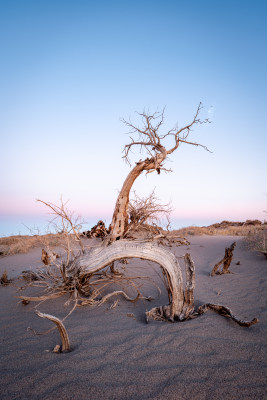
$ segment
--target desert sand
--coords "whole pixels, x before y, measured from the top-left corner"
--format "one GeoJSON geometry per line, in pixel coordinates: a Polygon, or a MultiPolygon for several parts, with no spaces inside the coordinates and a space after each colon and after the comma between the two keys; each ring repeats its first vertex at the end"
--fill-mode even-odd
{"type": "MultiPolygon", "coordinates": [[[[267,399],[266,383],[267,293],[267,262],[262,254],[246,250],[240,237],[220,236],[192,236],[190,246],[172,247],[177,257],[189,250],[196,265],[195,307],[207,302],[220,304],[230,307],[236,316],[245,319],[259,318],[260,322],[249,328],[241,327],[234,322],[211,311],[195,319],[180,323],[174,323],[155,321],[145,322],[145,311],[168,302],[166,291],[160,277],[160,268],[148,262],[132,259],[126,270],[152,277],[162,289],[161,295],[155,287],[145,282],[141,293],[155,297],[152,302],[140,300],[133,304],[120,298],[117,307],[110,309],[114,298],[100,307],[79,307],[65,322],[73,351],[69,353],[59,354],[52,353],[53,347],[61,342],[57,330],[45,336],[37,336],[26,330],[29,326],[39,332],[51,328],[53,323],[35,316],[33,302],[25,306],[14,296],[21,294],[14,285],[21,286],[15,279],[14,284],[0,287],[1,305],[1,363],[0,386],[1,399],[173,399],[211,400],[216,399],[267,399]],[[238,241],[230,269],[233,274],[212,277],[208,276],[215,263],[223,257],[225,248],[234,241],[238,241]]],[[[17,277],[23,270],[40,265],[41,249],[35,249],[27,254],[8,256],[0,259],[0,273],[7,269],[9,277],[17,277]]],[[[70,309],[64,305],[66,297],[40,304],[38,310],[63,318],[70,309]]]]}

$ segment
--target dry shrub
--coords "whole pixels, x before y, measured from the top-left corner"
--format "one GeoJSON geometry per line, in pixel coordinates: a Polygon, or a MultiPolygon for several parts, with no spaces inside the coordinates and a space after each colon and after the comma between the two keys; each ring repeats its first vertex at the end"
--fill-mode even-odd
{"type": "Polygon", "coordinates": [[[129,223],[128,228],[125,234],[125,237],[131,235],[135,232],[138,232],[147,230],[151,231],[155,234],[159,233],[160,228],[159,225],[161,225],[164,219],[169,226],[169,217],[172,210],[170,204],[161,204],[155,194],[154,189],[151,194],[147,197],[139,197],[134,191],[134,197],[130,200],[128,209],[129,223]]]}
{"type": "Polygon", "coordinates": [[[8,275],[6,270],[5,270],[2,275],[0,279],[0,284],[3,285],[8,285],[11,281],[11,279],[8,279],[8,275]]]}

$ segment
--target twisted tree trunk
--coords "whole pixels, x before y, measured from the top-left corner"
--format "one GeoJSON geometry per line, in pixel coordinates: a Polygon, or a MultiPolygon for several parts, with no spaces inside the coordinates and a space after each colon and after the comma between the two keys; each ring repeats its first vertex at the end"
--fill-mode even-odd
{"type": "MultiPolygon", "coordinates": [[[[193,300],[192,293],[195,283],[194,270],[194,266],[192,262],[186,264],[188,269],[191,268],[191,270],[187,275],[187,286],[184,294],[181,269],[177,259],[174,254],[167,250],[152,243],[145,243],[120,240],[106,247],[99,247],[92,249],[89,253],[82,255],[76,260],[75,265],[80,271],[81,277],[90,275],[102,269],[117,260],[124,258],[138,258],[152,261],[158,263],[166,273],[169,286],[171,300],[169,305],[162,307],[160,311],[156,309],[151,310],[151,316],[155,315],[160,312],[163,312],[164,317],[170,320],[178,319],[180,320],[185,319],[188,314],[192,312],[193,306],[193,300]]],[[[190,255],[187,255],[189,260],[190,255]]]]}
{"type": "Polygon", "coordinates": [[[108,239],[109,243],[119,239],[123,236],[126,231],[128,227],[128,215],[129,195],[132,187],[136,179],[140,176],[143,171],[151,171],[157,169],[159,170],[160,166],[167,156],[167,152],[165,148],[161,145],[161,153],[158,153],[155,157],[136,163],[136,165],[130,172],[125,180],[121,190],[118,196],[114,210],[111,225],[111,231],[110,235],[108,239]]]}

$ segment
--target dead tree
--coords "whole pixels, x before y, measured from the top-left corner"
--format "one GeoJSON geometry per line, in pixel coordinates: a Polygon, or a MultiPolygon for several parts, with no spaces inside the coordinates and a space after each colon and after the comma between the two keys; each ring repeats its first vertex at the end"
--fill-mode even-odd
{"type": "Polygon", "coordinates": [[[164,120],[164,111],[151,114],[146,112],[138,113],[142,120],[142,126],[138,127],[130,121],[122,120],[125,125],[130,129],[130,133],[137,134],[137,138],[131,137],[131,143],[127,144],[124,149],[124,160],[131,165],[129,157],[129,154],[133,147],[139,146],[141,150],[145,149],[149,157],[144,160],[138,161],[126,178],[117,199],[113,214],[111,225],[111,230],[107,242],[110,243],[123,237],[128,228],[128,221],[129,217],[128,213],[129,197],[130,191],[135,181],[143,172],[150,173],[156,171],[159,175],[162,170],[170,171],[163,167],[167,157],[177,150],[181,143],[184,143],[196,146],[200,146],[208,150],[206,146],[188,140],[188,137],[193,127],[199,124],[210,123],[208,119],[202,120],[198,117],[202,107],[201,102],[198,107],[195,115],[191,123],[181,128],[174,128],[164,133],[160,134],[164,120]],[[173,146],[169,148],[165,148],[164,141],[167,138],[173,138],[173,146]]]}
{"type": "Polygon", "coordinates": [[[213,276],[217,275],[228,274],[232,272],[229,269],[233,256],[233,252],[236,245],[236,241],[235,243],[234,241],[230,247],[225,249],[225,254],[223,258],[217,263],[215,265],[210,275],[213,276]],[[223,263],[222,271],[218,271],[219,266],[222,264],[223,263]]]}
{"type": "MultiPolygon", "coordinates": [[[[63,203],[58,207],[50,203],[42,202],[51,209],[54,214],[62,220],[63,232],[67,242],[67,259],[59,266],[55,265],[55,269],[39,270],[32,285],[46,287],[48,293],[44,296],[34,297],[20,296],[21,300],[32,301],[39,301],[56,298],[68,293],[74,298],[75,304],[68,316],[73,312],[77,305],[91,305],[102,304],[107,299],[114,295],[122,294],[127,300],[134,301],[140,297],[139,291],[136,299],[132,299],[123,291],[115,291],[99,299],[101,292],[96,287],[106,274],[105,271],[97,277],[102,270],[109,266],[113,266],[111,283],[117,280],[113,262],[124,259],[137,258],[153,261],[161,266],[166,280],[166,284],[169,297],[169,304],[164,306],[156,307],[146,313],[147,320],[151,318],[173,321],[183,321],[201,315],[209,309],[214,310],[245,326],[249,326],[259,321],[255,318],[251,321],[241,321],[234,316],[231,310],[221,305],[205,304],[196,310],[194,308],[195,270],[194,264],[189,254],[185,254],[186,284],[183,288],[181,268],[175,255],[152,240],[163,236],[160,232],[151,238],[143,240],[125,240],[125,236],[128,232],[129,212],[128,213],[130,191],[135,181],[142,172],[150,173],[156,171],[159,175],[162,170],[168,171],[164,166],[167,157],[178,149],[181,143],[202,147],[207,150],[205,146],[188,140],[189,133],[195,125],[209,123],[208,119],[202,121],[199,117],[201,106],[200,102],[192,122],[180,129],[174,128],[161,135],[160,130],[164,121],[164,112],[157,112],[151,115],[145,112],[139,114],[142,118],[143,126],[139,128],[130,122],[123,121],[133,132],[138,134],[138,139],[131,138],[131,143],[126,145],[124,149],[124,158],[130,164],[129,153],[134,146],[139,146],[147,151],[149,157],[144,160],[140,160],[130,172],[125,180],[116,202],[109,233],[102,243],[88,249],[84,247],[79,231],[80,225],[72,222],[63,203]],[[80,245],[80,254],[74,253],[70,246],[69,235],[71,229],[75,239],[80,245]],[[163,143],[166,138],[173,138],[173,146],[167,149],[163,143]]],[[[62,338],[62,351],[70,349],[68,337],[63,322],[66,317],[62,320],[46,314],[39,313],[39,317],[51,319],[57,326],[62,338]]],[[[229,255],[230,262],[225,261],[224,270],[228,270],[231,260],[229,255]]],[[[140,216],[129,215],[136,222],[140,221],[140,216]]],[[[233,252],[235,243],[231,246],[233,252]]],[[[183,240],[180,244],[186,244],[183,240]]]]}

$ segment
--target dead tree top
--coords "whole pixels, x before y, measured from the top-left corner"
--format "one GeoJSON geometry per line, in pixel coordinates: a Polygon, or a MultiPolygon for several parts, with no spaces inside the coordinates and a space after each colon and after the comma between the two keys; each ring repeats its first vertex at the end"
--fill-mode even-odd
{"type": "MultiPolygon", "coordinates": [[[[138,127],[131,122],[131,120],[127,121],[123,118],[122,121],[126,126],[130,128],[130,134],[138,134],[137,140],[130,136],[131,142],[124,147],[123,153],[124,153],[123,157],[128,164],[131,165],[129,154],[133,146],[137,145],[145,149],[153,161],[157,160],[159,155],[163,153],[165,155],[164,159],[178,148],[181,142],[197,146],[203,147],[205,150],[210,151],[207,147],[201,144],[187,140],[190,133],[194,125],[210,123],[211,121],[208,119],[201,120],[199,117],[200,112],[203,107],[201,102],[200,102],[192,121],[187,125],[181,128],[175,127],[162,134],[160,133],[164,120],[165,107],[161,112],[150,113],[145,111],[141,113],[136,113],[142,118],[142,126],[138,127]],[[167,150],[163,143],[167,137],[173,137],[173,146],[167,150]]],[[[160,164],[156,164],[155,170],[159,173],[163,168],[160,164]]],[[[149,167],[149,172],[152,172],[149,167]]]]}

